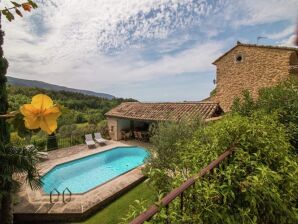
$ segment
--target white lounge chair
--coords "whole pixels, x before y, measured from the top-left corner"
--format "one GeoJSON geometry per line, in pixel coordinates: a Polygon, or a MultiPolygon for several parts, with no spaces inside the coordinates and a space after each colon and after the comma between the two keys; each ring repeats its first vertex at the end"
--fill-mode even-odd
{"type": "Polygon", "coordinates": [[[95,148],[96,146],[96,145],[92,137],[92,134],[89,134],[85,135],[85,141],[89,149],[90,148],[95,148]]]}
{"type": "Polygon", "coordinates": [[[97,143],[102,144],[102,143],[106,144],[107,142],[107,140],[103,138],[102,137],[100,133],[96,133],[94,134],[95,138],[94,139],[97,143]]]}

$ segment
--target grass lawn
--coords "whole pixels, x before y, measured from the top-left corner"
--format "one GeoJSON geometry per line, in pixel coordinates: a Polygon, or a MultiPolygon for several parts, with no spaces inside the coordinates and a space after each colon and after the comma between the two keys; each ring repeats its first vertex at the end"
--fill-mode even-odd
{"type": "Polygon", "coordinates": [[[146,206],[150,206],[154,201],[154,194],[152,190],[148,187],[146,183],[143,182],[128,192],[112,203],[94,215],[84,222],[82,223],[87,224],[118,224],[121,220],[121,218],[125,216],[128,211],[130,205],[136,200],[145,199],[149,205],[146,206]]]}

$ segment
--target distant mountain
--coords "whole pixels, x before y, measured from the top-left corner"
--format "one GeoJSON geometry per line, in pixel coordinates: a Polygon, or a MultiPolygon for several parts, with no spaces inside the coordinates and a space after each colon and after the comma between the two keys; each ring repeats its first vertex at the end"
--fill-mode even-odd
{"type": "Polygon", "coordinates": [[[45,82],[32,80],[28,80],[11,77],[7,76],[9,84],[17,86],[31,87],[35,87],[49,90],[58,91],[64,91],[81,93],[86,95],[95,96],[108,99],[112,99],[116,97],[114,96],[109,94],[103,93],[99,93],[87,90],[85,90],[70,88],[62,86],[51,84],[45,82]]]}

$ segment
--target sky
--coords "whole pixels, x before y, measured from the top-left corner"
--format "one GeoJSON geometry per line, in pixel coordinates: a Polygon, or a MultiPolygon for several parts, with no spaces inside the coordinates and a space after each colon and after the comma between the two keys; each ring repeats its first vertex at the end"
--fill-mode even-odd
{"type": "MultiPolygon", "coordinates": [[[[266,38],[259,40],[260,44],[292,46],[295,35],[295,25],[298,21],[298,0],[190,0],[35,0],[39,8],[12,22],[2,21],[5,34],[4,53],[10,64],[7,75],[19,78],[44,81],[50,83],[74,88],[85,89],[111,94],[117,97],[132,98],[142,101],[197,101],[206,98],[214,87],[213,80],[216,76],[216,69],[212,62],[236,44],[238,40],[244,43],[256,43],[258,35],[266,38]]],[[[10,6],[8,1],[2,1],[2,5],[10,6]]]]}

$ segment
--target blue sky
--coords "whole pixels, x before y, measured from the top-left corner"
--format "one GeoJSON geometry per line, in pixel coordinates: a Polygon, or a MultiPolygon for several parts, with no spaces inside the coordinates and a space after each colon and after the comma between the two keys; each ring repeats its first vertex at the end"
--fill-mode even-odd
{"type": "Polygon", "coordinates": [[[27,13],[24,19],[18,18],[12,23],[4,22],[3,27],[6,32],[4,50],[10,64],[8,75],[20,78],[45,81],[51,83],[76,88],[85,89],[112,94],[118,97],[130,97],[143,101],[169,101],[200,100],[208,96],[210,91],[214,88],[215,68],[211,63],[224,52],[235,45],[237,40],[246,43],[256,43],[257,36],[263,36],[268,38],[260,40],[260,44],[281,45],[291,46],[294,39],[295,27],[298,16],[298,0],[268,0],[264,1],[250,0],[134,0],[50,0],[44,1],[36,0],[40,7],[31,14],[27,13]]]}

